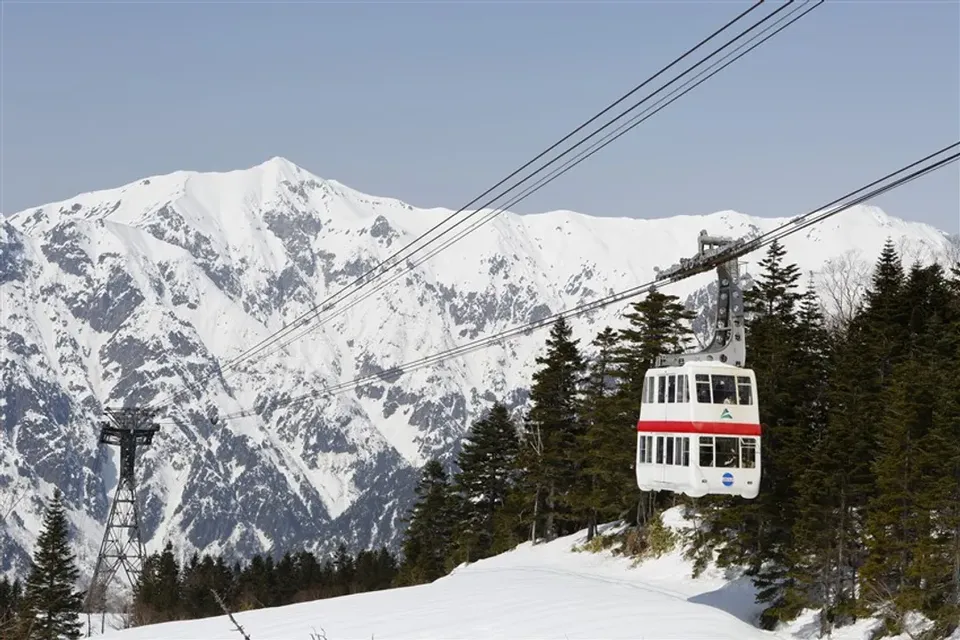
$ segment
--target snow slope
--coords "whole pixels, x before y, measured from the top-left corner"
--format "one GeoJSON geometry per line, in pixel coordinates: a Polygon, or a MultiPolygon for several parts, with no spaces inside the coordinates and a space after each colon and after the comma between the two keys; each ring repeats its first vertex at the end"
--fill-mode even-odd
{"type": "MultiPolygon", "coordinates": [[[[372,297],[336,316],[290,345],[225,373],[222,368],[242,351],[282,328],[451,213],[448,209],[418,209],[393,199],[370,196],[317,176],[279,157],[251,168],[220,173],[176,172],[22,211],[0,221],[0,514],[0,572],[24,566],[38,530],[43,497],[60,485],[71,513],[82,570],[91,572],[116,480],[117,455],[96,445],[103,406],[155,403],[163,407],[161,431],[140,462],[142,518],[148,551],[172,540],[179,551],[237,554],[304,548],[395,544],[419,466],[432,457],[450,458],[472,420],[495,400],[522,406],[543,331],[326,400],[323,387],[444,350],[650,280],[655,271],[695,252],[698,231],[735,237],[770,230],[785,221],[728,211],[660,219],[599,218],[566,210],[526,216],[504,213],[372,297]],[[256,407],[254,416],[214,425],[207,418],[215,406],[222,415],[256,407]],[[283,407],[286,398],[314,393],[318,400],[283,407]]],[[[949,250],[949,237],[931,226],[906,222],[871,207],[858,207],[787,239],[788,257],[808,273],[854,250],[872,264],[887,236],[895,239],[909,257],[929,258],[949,250]]],[[[604,325],[623,326],[623,304],[572,323],[585,346],[604,325]]],[[[708,273],[669,287],[697,310],[708,310],[708,273]]],[[[746,257],[745,270],[755,273],[761,253],[746,257]]]]}
{"type": "MultiPolygon", "coordinates": [[[[458,569],[431,584],[355,595],[235,614],[235,618],[253,640],[309,640],[314,632],[330,640],[365,639],[389,640],[443,638],[537,638],[663,640],[762,640],[814,638],[812,615],[772,633],[752,626],[761,609],[753,603],[754,591],[747,579],[728,576],[713,568],[692,579],[690,563],[683,558],[680,547],[658,558],[648,558],[634,567],[629,559],[606,552],[596,553],[572,550],[586,539],[583,532],[540,545],[523,544],[514,550],[458,569]]],[[[168,623],[110,632],[101,637],[122,640],[216,640],[240,637],[226,615],[200,620],[168,623]]],[[[865,640],[877,621],[868,620],[834,631],[833,640],[865,640]]],[[[664,513],[664,524],[675,530],[687,527],[678,507],[664,513]]]]}
{"type": "MultiPolygon", "coordinates": [[[[323,630],[329,640],[351,639],[500,638],[605,638],[709,640],[749,640],[774,637],[741,618],[752,614],[733,594],[743,595],[738,585],[713,576],[691,581],[685,574],[688,569],[676,553],[631,569],[630,561],[605,554],[570,551],[572,545],[583,540],[579,534],[536,546],[527,543],[508,553],[456,569],[452,574],[427,585],[389,590],[235,614],[237,620],[252,639],[309,639],[311,632],[323,630]]],[[[213,639],[240,637],[225,616],[194,621],[167,623],[103,635],[120,640],[162,640],[213,639]]]]}

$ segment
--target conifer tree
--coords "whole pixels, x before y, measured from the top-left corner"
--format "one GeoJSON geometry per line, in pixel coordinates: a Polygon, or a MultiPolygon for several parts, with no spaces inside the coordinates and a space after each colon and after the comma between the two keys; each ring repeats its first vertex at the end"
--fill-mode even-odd
{"type": "Polygon", "coordinates": [[[134,590],[134,617],[137,624],[150,624],[177,619],[180,615],[183,602],[181,598],[181,578],[179,564],[174,556],[172,543],[168,540],[162,552],[152,554],[145,559],[139,580],[134,590]]]}
{"type": "Polygon", "coordinates": [[[583,427],[580,417],[581,388],[585,366],[577,345],[578,341],[571,339],[572,330],[562,316],[552,327],[546,342],[546,353],[535,360],[542,367],[534,373],[530,396],[531,407],[524,426],[523,447],[521,451],[522,488],[530,509],[531,539],[536,540],[538,530],[548,539],[574,530],[578,523],[563,505],[563,497],[578,480],[575,448],[583,427]]]}
{"type": "Polygon", "coordinates": [[[592,342],[598,353],[590,364],[585,389],[582,414],[586,427],[576,448],[582,479],[569,494],[568,501],[572,509],[585,515],[588,527],[587,538],[592,539],[600,522],[607,519],[622,519],[635,507],[638,493],[633,468],[636,438],[635,419],[624,409],[624,396],[618,395],[618,370],[615,355],[618,344],[618,334],[607,326],[592,342]]]}
{"type": "Polygon", "coordinates": [[[333,562],[336,576],[336,581],[341,588],[341,594],[349,594],[356,575],[356,566],[355,559],[347,550],[345,543],[341,542],[338,546],[334,556],[333,562]]]}
{"type": "Polygon", "coordinates": [[[456,550],[453,560],[454,564],[474,561],[489,555],[494,545],[496,512],[504,508],[518,478],[517,460],[519,451],[517,429],[506,407],[497,402],[484,417],[474,422],[457,458],[457,465],[460,469],[454,478],[452,491],[455,497],[457,520],[454,537],[456,550]]]}
{"type": "MultiPolygon", "coordinates": [[[[196,618],[222,614],[222,610],[211,592],[213,589],[227,602],[234,600],[233,577],[220,557],[217,562],[207,553],[201,558],[195,552],[189,562],[184,566],[179,588],[181,592],[179,609],[186,618],[196,618]]],[[[296,587],[287,575],[278,580],[278,590],[273,604],[282,604],[290,601],[293,594],[290,589],[296,587]]],[[[167,596],[171,601],[177,597],[174,593],[175,586],[172,579],[170,568],[161,571],[165,575],[162,579],[167,596]]],[[[170,566],[171,558],[165,562],[166,567],[170,566]]]]}
{"type": "Polygon", "coordinates": [[[937,340],[936,349],[940,355],[939,378],[931,428],[928,435],[930,449],[937,452],[936,467],[931,473],[931,487],[922,507],[929,508],[933,521],[932,527],[936,534],[930,539],[934,546],[930,569],[927,574],[929,601],[924,603],[924,610],[938,622],[938,630],[947,638],[960,626],[960,432],[960,367],[956,366],[960,359],[960,260],[951,269],[946,284],[949,294],[944,310],[944,327],[937,340]]]}
{"type": "Polygon", "coordinates": [[[880,396],[904,338],[901,293],[905,278],[900,259],[892,242],[887,240],[875,265],[863,308],[836,344],[828,394],[830,411],[826,433],[810,468],[823,474],[819,483],[807,486],[807,493],[819,493],[818,500],[828,507],[818,516],[827,531],[822,534],[823,548],[829,550],[822,565],[823,630],[850,622],[863,612],[861,570],[868,555],[863,534],[868,502],[875,491],[874,461],[877,450],[876,419],[883,411],[880,396]]]}
{"type": "Polygon", "coordinates": [[[296,591],[295,574],[295,566],[292,554],[287,550],[275,565],[276,584],[277,586],[274,596],[274,600],[275,604],[282,604],[290,601],[296,591]]]}
{"type": "Polygon", "coordinates": [[[825,429],[829,406],[827,402],[828,381],[832,351],[832,343],[820,301],[815,291],[813,278],[811,274],[806,290],[801,297],[798,312],[797,338],[798,348],[804,359],[805,368],[801,373],[799,383],[805,386],[808,390],[803,399],[803,403],[800,408],[800,413],[809,423],[812,441],[819,441],[825,429]]]}
{"type": "Polygon", "coordinates": [[[0,580],[0,640],[13,640],[18,621],[17,614],[21,607],[21,602],[23,594],[22,586],[19,580],[9,581],[5,575],[0,580]]]}
{"type": "MultiPolygon", "coordinates": [[[[929,388],[930,377],[919,362],[909,361],[895,369],[884,394],[884,413],[877,422],[879,429],[877,456],[873,464],[876,477],[875,491],[868,504],[866,549],[867,553],[861,576],[868,600],[880,604],[890,601],[899,613],[920,609],[918,599],[924,588],[913,571],[918,541],[927,541],[931,535],[929,514],[922,511],[918,502],[923,496],[924,474],[929,473],[932,460],[924,445],[930,426],[928,422],[935,388],[929,388]]],[[[887,621],[889,631],[901,632],[896,617],[889,617],[887,621]]]]}
{"type": "MultiPolygon", "coordinates": [[[[640,411],[644,379],[648,369],[654,366],[658,355],[684,352],[693,337],[685,323],[693,319],[696,314],[685,309],[676,296],[653,290],[644,299],[631,304],[631,311],[624,315],[630,324],[618,332],[617,346],[613,350],[613,366],[612,373],[618,380],[616,399],[618,418],[624,426],[631,425],[631,460],[636,443],[635,427],[640,411]]],[[[656,509],[663,506],[666,499],[675,497],[666,493],[644,492],[635,491],[631,488],[628,497],[640,496],[637,513],[639,524],[644,524],[652,518],[656,509]]],[[[620,441],[626,444],[626,435],[622,434],[620,441]]]]}
{"type": "Polygon", "coordinates": [[[403,557],[397,578],[398,585],[410,585],[431,582],[446,574],[446,560],[449,554],[452,536],[452,526],[450,506],[450,489],[447,474],[438,460],[432,459],[424,466],[416,490],[417,499],[410,514],[402,545],[403,557]]]}
{"type": "Polygon", "coordinates": [[[936,621],[942,637],[949,637],[960,625],[960,367],[956,366],[960,359],[960,270],[958,268],[956,285],[952,293],[953,300],[951,314],[938,341],[938,347],[943,355],[936,367],[936,394],[933,402],[930,429],[927,435],[926,449],[934,453],[928,479],[929,483],[919,501],[918,508],[930,516],[931,535],[925,540],[915,541],[920,546],[918,567],[926,586],[919,606],[922,611],[936,621]]]}
{"type": "Polygon", "coordinates": [[[940,621],[948,619],[943,599],[930,595],[942,592],[930,586],[951,583],[948,570],[953,539],[949,522],[937,520],[944,514],[948,520],[952,513],[946,496],[960,493],[951,445],[957,437],[943,437],[937,426],[950,423],[951,404],[941,390],[957,388],[949,379],[958,352],[950,348],[951,294],[938,269],[914,267],[906,278],[892,243],[888,240],[878,260],[864,306],[836,342],[828,392],[829,420],[797,488],[799,498],[793,573],[801,584],[796,592],[805,596],[804,606],[822,608],[821,633],[877,608],[884,609],[888,632],[901,627],[907,609],[917,609],[940,621]]]}
{"type": "Polygon", "coordinates": [[[74,553],[70,550],[68,523],[60,491],[55,490],[52,500],[48,503],[39,537],[37,541],[31,568],[26,584],[24,597],[26,625],[29,629],[29,637],[44,640],[77,639],[81,633],[81,624],[78,618],[82,604],[83,594],[75,590],[75,584],[79,576],[74,553]]]}
{"type": "Polygon", "coordinates": [[[796,264],[786,263],[786,250],[777,242],[773,242],[760,264],[763,270],[753,285],[745,294],[747,364],[756,374],[759,411],[763,432],[762,470],[760,492],[756,499],[748,501],[733,497],[710,497],[700,502],[709,533],[700,538],[700,554],[717,547],[721,564],[744,564],[758,589],[758,600],[769,605],[760,623],[770,629],[779,619],[789,619],[800,611],[792,587],[794,576],[787,571],[793,546],[794,523],[797,515],[795,480],[808,465],[811,445],[823,428],[825,406],[823,402],[823,352],[825,348],[824,328],[818,302],[812,292],[805,296],[798,291],[800,272],[796,264]]]}
{"type": "Polygon", "coordinates": [[[681,353],[687,348],[692,338],[691,331],[684,323],[694,319],[697,314],[686,309],[676,296],[652,290],[645,298],[631,305],[631,311],[624,314],[629,323],[628,327],[618,332],[618,346],[614,350],[623,398],[630,400],[627,408],[634,416],[639,414],[642,389],[646,371],[655,365],[657,356],[664,354],[681,353]]]}
{"type": "Polygon", "coordinates": [[[785,571],[782,591],[775,606],[767,614],[772,620],[787,620],[804,608],[818,608],[824,612],[819,618],[821,637],[830,632],[835,622],[842,621],[844,603],[847,549],[857,534],[849,521],[850,514],[846,504],[848,486],[846,452],[851,443],[842,430],[831,430],[829,397],[835,344],[827,332],[811,286],[803,296],[800,309],[798,330],[802,350],[807,355],[808,375],[803,382],[809,391],[801,400],[800,413],[809,421],[805,434],[811,448],[808,460],[793,471],[792,485],[795,493],[792,544],[784,553],[785,571]]]}
{"type": "Polygon", "coordinates": [[[874,318],[879,328],[875,335],[899,335],[904,342],[883,351],[892,367],[887,376],[879,399],[883,412],[878,414],[876,456],[874,460],[875,488],[867,504],[866,533],[867,557],[861,574],[868,600],[879,606],[893,605],[886,609],[885,620],[889,631],[899,631],[908,612],[919,611],[934,618],[943,612],[943,600],[932,593],[929,585],[944,581],[941,567],[951,559],[944,552],[943,540],[951,540],[942,515],[951,511],[942,498],[951,495],[940,474],[952,475],[954,484],[959,477],[950,466],[955,457],[956,426],[952,438],[941,428],[944,423],[960,424],[960,416],[950,410],[950,398],[942,395],[943,385],[952,382],[948,371],[956,368],[957,352],[951,335],[953,326],[951,291],[940,265],[925,267],[914,265],[900,287],[900,297],[879,307],[891,315],[874,318]]]}
{"type": "Polygon", "coordinates": [[[376,574],[375,579],[371,582],[369,590],[379,590],[389,588],[393,583],[398,571],[398,566],[395,556],[383,545],[376,553],[376,562],[375,560],[376,574]]]}
{"type": "Polygon", "coordinates": [[[239,609],[246,610],[260,608],[271,605],[276,586],[275,565],[273,557],[256,554],[241,573],[238,580],[239,596],[239,609]]]}
{"type": "Polygon", "coordinates": [[[795,317],[796,307],[802,296],[797,290],[801,274],[797,265],[790,263],[785,264],[786,250],[776,239],[768,248],[765,258],[758,262],[763,274],[745,294],[744,298],[747,312],[755,320],[759,318],[776,318],[787,324],[795,317]]]}
{"type": "MultiPolygon", "coordinates": [[[[234,602],[237,597],[237,581],[238,577],[226,563],[222,556],[217,556],[213,562],[212,575],[209,579],[209,585],[228,602],[234,602]]],[[[217,608],[213,609],[212,603],[209,615],[220,615],[222,611],[217,602],[217,608]]],[[[314,554],[309,554],[312,558],[314,554]]]]}
{"type": "Polygon", "coordinates": [[[875,267],[871,285],[865,293],[865,310],[859,328],[863,335],[865,351],[862,356],[866,371],[874,382],[873,392],[878,392],[881,385],[885,384],[907,341],[907,310],[902,295],[906,277],[901,260],[892,241],[888,238],[875,267]]]}
{"type": "MultiPolygon", "coordinates": [[[[753,557],[754,584],[759,588],[758,601],[769,604],[761,620],[767,628],[796,616],[807,601],[805,562],[816,556],[818,549],[806,545],[814,531],[799,535],[801,514],[817,518],[825,516],[810,504],[801,504],[804,498],[817,502],[822,488],[809,471],[813,466],[813,452],[825,436],[828,420],[828,375],[830,371],[830,342],[821,305],[810,278],[805,292],[793,298],[796,271],[789,265],[780,272],[789,274],[778,288],[795,302],[795,308],[762,300],[762,312],[776,315],[755,315],[749,328],[751,337],[757,337],[760,347],[758,382],[762,396],[759,406],[775,409],[761,412],[761,420],[768,419],[765,440],[764,471],[767,481],[760,486],[765,498],[756,502],[760,550],[753,557]],[[788,404],[772,407],[767,404],[769,384],[760,384],[761,378],[765,383],[769,380],[791,398],[788,404]],[[790,358],[786,366],[779,358],[790,358]],[[763,519],[769,519],[764,528],[763,519]]],[[[758,294],[770,289],[770,279],[766,277],[758,294]]]]}

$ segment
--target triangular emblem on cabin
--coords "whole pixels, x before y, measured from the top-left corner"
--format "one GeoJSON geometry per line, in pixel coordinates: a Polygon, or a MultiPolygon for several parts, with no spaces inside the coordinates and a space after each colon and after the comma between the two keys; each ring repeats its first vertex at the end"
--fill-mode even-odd
{"type": "Polygon", "coordinates": [[[724,408],[721,414],[720,419],[728,419],[732,420],[732,416],[728,409],[724,408]]]}

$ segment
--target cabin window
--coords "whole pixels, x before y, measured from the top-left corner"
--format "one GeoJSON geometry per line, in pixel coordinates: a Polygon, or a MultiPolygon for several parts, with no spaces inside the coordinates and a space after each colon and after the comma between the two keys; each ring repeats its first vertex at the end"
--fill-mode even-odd
{"type": "Polygon", "coordinates": [[[700,454],[699,467],[737,468],[751,469],[756,468],[756,459],[758,443],[756,438],[743,438],[723,436],[699,436],[700,454]]]}
{"type": "Polygon", "coordinates": [[[739,467],[739,438],[735,437],[723,437],[719,436],[715,438],[715,458],[717,467],[727,467],[734,468],[739,467]]]}
{"type": "Polygon", "coordinates": [[[676,403],[676,376],[671,374],[668,378],[667,403],[676,403]]]}
{"type": "MultiPolygon", "coordinates": [[[[677,436],[673,436],[673,460],[672,464],[676,466],[689,466],[689,437],[677,436]]],[[[668,442],[668,460],[670,451],[668,442]]]]}
{"type": "Polygon", "coordinates": [[[653,436],[645,436],[642,438],[645,442],[645,457],[643,462],[649,464],[653,462],[653,436]]]}
{"type": "Polygon", "coordinates": [[[697,399],[698,402],[707,404],[711,403],[711,392],[709,375],[705,374],[695,374],[697,399]]]}
{"type": "Polygon", "coordinates": [[[656,464],[663,464],[664,446],[664,436],[657,436],[656,441],[656,464]]]}
{"type": "Polygon", "coordinates": [[[645,404],[649,402],[648,397],[649,393],[650,381],[650,377],[645,377],[641,397],[641,402],[645,404]]]}
{"type": "Polygon", "coordinates": [[[752,390],[751,381],[749,376],[737,376],[737,384],[739,399],[739,404],[744,405],[749,405],[753,404],[752,399],[752,390]]]}
{"type": "Polygon", "coordinates": [[[733,375],[724,375],[712,374],[712,390],[713,404],[736,404],[737,400],[736,394],[735,379],[733,375]]]}
{"type": "Polygon", "coordinates": [[[700,450],[699,459],[699,467],[714,467],[714,438],[711,436],[700,436],[699,439],[700,450]]]}
{"type": "Polygon", "coordinates": [[[656,390],[656,379],[652,376],[646,379],[649,381],[649,386],[647,390],[647,402],[652,404],[655,400],[656,390]]]}
{"type": "Polygon", "coordinates": [[[674,437],[666,437],[666,443],[665,464],[670,465],[674,464],[674,437]]]}
{"type": "Polygon", "coordinates": [[[647,448],[647,436],[639,436],[638,442],[637,463],[642,464],[646,462],[647,448]]]}
{"type": "Polygon", "coordinates": [[[689,395],[686,383],[687,379],[687,375],[683,374],[677,376],[677,403],[689,403],[689,395]]]}
{"type": "Polygon", "coordinates": [[[741,468],[751,469],[756,467],[756,462],[757,442],[755,438],[740,438],[741,468]]]}
{"type": "Polygon", "coordinates": [[[657,401],[659,403],[665,403],[666,387],[666,376],[659,376],[658,380],[657,401]]]}

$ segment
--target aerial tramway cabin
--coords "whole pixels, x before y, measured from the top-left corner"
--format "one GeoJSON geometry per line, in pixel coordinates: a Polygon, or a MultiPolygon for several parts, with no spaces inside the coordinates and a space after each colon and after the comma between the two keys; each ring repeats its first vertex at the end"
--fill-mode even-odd
{"type": "Polygon", "coordinates": [[[679,366],[658,367],[648,370],[644,382],[641,409],[637,427],[636,477],[639,489],[647,491],[668,491],[698,497],[710,494],[735,495],[750,499],[758,496],[761,470],[760,436],[761,432],[756,395],[756,380],[752,370],[711,361],[689,361],[679,366]]]}

